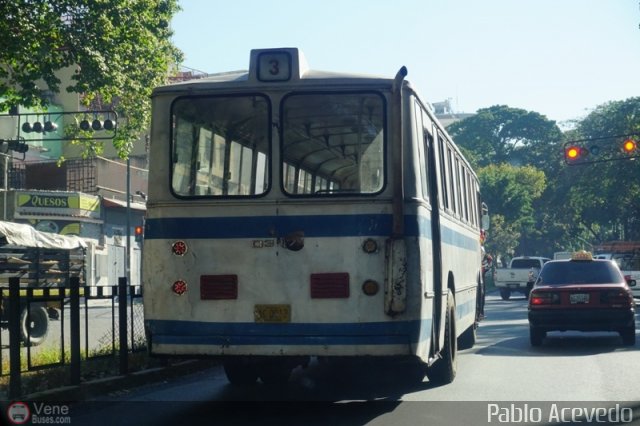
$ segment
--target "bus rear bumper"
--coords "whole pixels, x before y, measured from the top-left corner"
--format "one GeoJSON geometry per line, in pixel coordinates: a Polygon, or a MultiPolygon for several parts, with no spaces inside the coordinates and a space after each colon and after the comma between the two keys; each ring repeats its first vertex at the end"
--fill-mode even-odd
{"type": "Polygon", "coordinates": [[[415,328],[415,323],[410,321],[366,323],[315,324],[195,323],[180,321],[148,321],[147,326],[147,339],[151,355],[202,356],[246,355],[267,356],[283,355],[292,356],[303,356],[410,355],[414,353],[418,344],[420,333],[415,328]]]}

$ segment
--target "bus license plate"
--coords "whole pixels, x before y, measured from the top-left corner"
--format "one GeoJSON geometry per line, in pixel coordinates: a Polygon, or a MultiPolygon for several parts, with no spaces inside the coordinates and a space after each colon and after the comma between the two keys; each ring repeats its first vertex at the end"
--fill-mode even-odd
{"type": "Polygon", "coordinates": [[[577,304],[588,303],[589,301],[589,294],[587,293],[576,293],[574,294],[570,294],[570,303],[573,304],[577,304]]]}
{"type": "Polygon", "coordinates": [[[287,323],[291,321],[291,306],[283,304],[281,305],[255,305],[254,310],[254,316],[255,322],[264,323],[287,323]]]}

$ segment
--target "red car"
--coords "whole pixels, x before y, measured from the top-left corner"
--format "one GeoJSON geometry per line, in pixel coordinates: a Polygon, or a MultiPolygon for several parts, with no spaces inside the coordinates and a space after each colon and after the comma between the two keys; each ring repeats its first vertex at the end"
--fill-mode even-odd
{"type": "Polygon", "coordinates": [[[528,316],[530,328],[530,342],[532,346],[540,346],[548,331],[564,331],[568,330],[587,331],[612,331],[619,332],[624,345],[634,346],[636,342],[635,313],[635,302],[630,288],[616,263],[609,260],[594,260],[590,252],[577,252],[568,260],[549,261],[544,265],[530,294],[528,309],[528,316]]]}

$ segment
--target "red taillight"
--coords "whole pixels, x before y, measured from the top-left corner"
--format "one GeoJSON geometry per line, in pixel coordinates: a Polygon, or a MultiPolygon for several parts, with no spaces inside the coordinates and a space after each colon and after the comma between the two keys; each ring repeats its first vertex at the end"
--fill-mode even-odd
{"type": "Polygon", "coordinates": [[[556,292],[545,291],[547,292],[530,292],[529,303],[532,306],[536,306],[556,304],[560,304],[560,295],[556,292]]]}
{"type": "Polygon", "coordinates": [[[172,244],[172,253],[178,256],[182,256],[185,255],[188,249],[186,243],[183,241],[177,241],[172,244]]]}
{"type": "Polygon", "coordinates": [[[317,274],[311,274],[310,280],[311,294],[311,298],[348,298],[350,294],[349,289],[349,273],[319,273],[317,274]]]}
{"type": "Polygon", "coordinates": [[[628,307],[632,306],[633,302],[633,296],[631,292],[625,289],[613,289],[615,290],[602,291],[600,295],[600,300],[601,304],[610,305],[608,306],[616,308],[623,307],[628,307]]]}
{"type": "Polygon", "coordinates": [[[186,281],[182,280],[176,280],[172,285],[172,291],[177,295],[183,295],[187,290],[187,285],[186,281]]]}

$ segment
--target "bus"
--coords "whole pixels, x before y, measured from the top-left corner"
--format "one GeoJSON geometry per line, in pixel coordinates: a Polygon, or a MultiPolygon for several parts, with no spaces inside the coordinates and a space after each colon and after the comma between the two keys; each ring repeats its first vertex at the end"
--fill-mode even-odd
{"type": "Polygon", "coordinates": [[[295,367],[318,361],[353,363],[368,360],[398,367],[403,380],[447,384],[455,379],[458,349],[473,346],[484,300],[481,264],[482,207],[477,176],[426,103],[406,80],[405,66],[392,78],[310,70],[301,51],[295,48],[251,50],[249,71],[223,73],[153,89],[148,195],[143,248],[143,288],[146,337],[152,357],[218,357],[231,384],[285,383],[295,367]]]}

